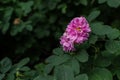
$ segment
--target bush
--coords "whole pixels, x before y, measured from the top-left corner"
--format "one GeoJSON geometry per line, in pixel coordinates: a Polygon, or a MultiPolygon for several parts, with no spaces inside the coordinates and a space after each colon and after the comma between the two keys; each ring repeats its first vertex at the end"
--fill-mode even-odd
{"type": "Polygon", "coordinates": [[[66,0],[68,1],[60,0],[0,0],[0,38],[0,51],[1,55],[0,68],[0,80],[120,80],[120,63],[119,65],[120,57],[120,20],[120,0],[66,0]],[[66,27],[70,20],[78,16],[85,16],[89,23],[92,30],[88,41],[78,46],[77,51],[73,52],[69,52],[67,53],[62,50],[59,43],[59,39],[63,33],[66,27]]]}

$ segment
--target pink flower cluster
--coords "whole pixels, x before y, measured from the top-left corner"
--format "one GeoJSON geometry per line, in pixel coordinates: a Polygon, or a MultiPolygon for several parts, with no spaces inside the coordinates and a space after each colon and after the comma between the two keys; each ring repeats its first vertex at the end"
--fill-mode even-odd
{"type": "Polygon", "coordinates": [[[74,51],[75,50],[74,45],[76,44],[80,44],[87,40],[89,36],[89,32],[91,32],[91,30],[87,21],[85,18],[86,17],[77,17],[71,20],[71,21],[67,26],[66,30],[63,35],[63,37],[62,35],[60,39],[60,43],[62,46],[64,51],[68,52],[69,51],[74,51]]]}

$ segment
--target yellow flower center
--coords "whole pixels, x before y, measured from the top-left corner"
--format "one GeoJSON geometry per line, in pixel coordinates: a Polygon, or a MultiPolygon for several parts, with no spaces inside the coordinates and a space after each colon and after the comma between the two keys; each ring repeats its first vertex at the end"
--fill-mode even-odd
{"type": "Polygon", "coordinates": [[[81,28],[79,27],[75,29],[78,31],[81,31],[81,28]]]}

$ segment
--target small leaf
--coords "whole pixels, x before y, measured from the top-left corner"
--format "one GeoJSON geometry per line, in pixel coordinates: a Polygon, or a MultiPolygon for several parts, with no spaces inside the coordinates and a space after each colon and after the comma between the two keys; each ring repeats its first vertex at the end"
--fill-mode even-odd
{"type": "Polygon", "coordinates": [[[110,31],[109,32],[107,35],[109,39],[115,39],[119,37],[120,35],[120,31],[117,29],[113,29],[110,31]]]}
{"type": "Polygon", "coordinates": [[[100,4],[106,2],[108,0],[98,0],[99,5],[100,4]]]}
{"type": "Polygon", "coordinates": [[[94,20],[100,15],[100,11],[96,10],[96,11],[91,12],[88,17],[88,21],[90,21],[90,22],[94,20]]]}
{"type": "Polygon", "coordinates": [[[56,78],[56,80],[74,80],[74,76],[73,71],[72,71],[70,66],[62,65],[63,66],[59,66],[55,68],[54,73],[54,74],[56,78]]]}
{"type": "Polygon", "coordinates": [[[94,22],[96,23],[92,23],[91,26],[92,32],[97,35],[105,35],[109,33],[112,29],[111,27],[107,25],[103,25],[103,23],[99,22],[94,22]]]}
{"type": "Polygon", "coordinates": [[[120,6],[120,0],[107,0],[107,4],[111,7],[112,7],[116,8],[120,6]]]}
{"type": "Polygon", "coordinates": [[[117,69],[116,72],[116,74],[119,80],[120,80],[120,69],[117,69]]]}
{"type": "Polygon", "coordinates": [[[66,63],[66,64],[70,66],[71,66],[71,68],[76,76],[78,74],[80,73],[80,65],[79,61],[74,58],[70,60],[66,63]]]}
{"type": "Polygon", "coordinates": [[[32,25],[26,25],[26,29],[29,31],[32,31],[33,29],[32,25]]]}
{"type": "Polygon", "coordinates": [[[106,42],[105,46],[106,50],[113,54],[117,55],[120,54],[119,52],[120,50],[119,46],[120,48],[120,41],[117,41],[113,40],[111,41],[106,42]]]}
{"type": "Polygon", "coordinates": [[[100,67],[107,67],[111,65],[111,60],[109,58],[100,56],[95,60],[95,66],[100,67]]]}
{"type": "Polygon", "coordinates": [[[13,8],[11,7],[7,7],[5,10],[4,17],[3,18],[2,29],[2,33],[5,34],[9,28],[10,24],[9,21],[13,12],[13,8]]]}
{"type": "Polygon", "coordinates": [[[62,49],[60,48],[55,48],[53,51],[54,54],[57,55],[63,55],[64,53],[62,49]]]}
{"type": "Polygon", "coordinates": [[[62,5],[61,3],[58,7],[58,9],[61,9],[61,11],[64,15],[66,12],[67,6],[64,2],[62,5]]]}
{"type": "Polygon", "coordinates": [[[47,73],[47,74],[51,72],[54,66],[51,64],[49,64],[45,66],[44,72],[47,73]]]}
{"type": "Polygon", "coordinates": [[[30,11],[31,13],[31,8],[33,4],[33,1],[29,1],[27,2],[23,2],[19,3],[19,5],[23,11],[24,12],[24,16],[26,16],[30,11]]]}
{"type": "Polygon", "coordinates": [[[4,80],[3,79],[5,76],[5,74],[0,74],[0,80],[4,80]]]}
{"type": "Polygon", "coordinates": [[[7,74],[6,80],[14,80],[15,79],[15,75],[12,73],[8,73],[10,74],[7,74]]]}
{"type": "Polygon", "coordinates": [[[76,76],[75,80],[88,80],[88,78],[87,74],[81,74],[77,76],[76,76]]]}
{"type": "Polygon", "coordinates": [[[79,60],[77,61],[83,62],[87,62],[88,60],[89,55],[88,54],[85,50],[83,50],[75,56],[76,58],[77,59],[79,60]]]}
{"type": "Polygon", "coordinates": [[[95,70],[94,68],[92,72],[90,72],[89,76],[89,80],[113,80],[112,77],[112,73],[108,70],[104,68],[95,68],[95,70]]]}
{"type": "Polygon", "coordinates": [[[98,39],[98,36],[94,35],[91,35],[89,39],[89,43],[91,44],[95,44],[98,39]]]}
{"type": "Polygon", "coordinates": [[[49,57],[46,61],[48,63],[55,65],[59,65],[69,60],[70,58],[70,56],[66,54],[59,56],[53,55],[49,57]]]}
{"type": "Polygon", "coordinates": [[[85,6],[87,6],[88,2],[87,0],[80,0],[80,3],[84,5],[85,6]]]}
{"type": "Polygon", "coordinates": [[[57,80],[53,78],[55,77],[51,76],[47,76],[49,75],[45,76],[41,75],[38,76],[32,80],[57,80]]]}
{"type": "Polygon", "coordinates": [[[27,64],[30,60],[29,58],[25,58],[21,60],[17,65],[18,68],[20,68],[27,64]]]}
{"type": "Polygon", "coordinates": [[[44,77],[40,75],[35,78],[32,80],[46,80],[45,77],[44,77]]]}
{"type": "Polygon", "coordinates": [[[20,71],[29,71],[31,69],[29,67],[25,66],[21,68],[20,71]]]}
{"type": "Polygon", "coordinates": [[[7,58],[2,59],[0,62],[0,72],[5,73],[9,71],[12,65],[12,63],[10,59],[6,57],[7,58]]]}

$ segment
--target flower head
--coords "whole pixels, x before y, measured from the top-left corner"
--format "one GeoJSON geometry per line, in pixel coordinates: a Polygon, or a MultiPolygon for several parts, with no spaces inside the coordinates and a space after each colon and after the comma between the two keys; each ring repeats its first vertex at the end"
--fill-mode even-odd
{"type": "Polygon", "coordinates": [[[69,24],[68,24],[66,29],[63,35],[63,37],[62,35],[60,39],[60,43],[62,46],[64,51],[74,51],[75,50],[74,45],[76,44],[80,44],[87,40],[89,36],[89,34],[91,31],[91,30],[87,21],[85,18],[86,17],[75,17],[77,18],[73,18],[69,24]]]}

